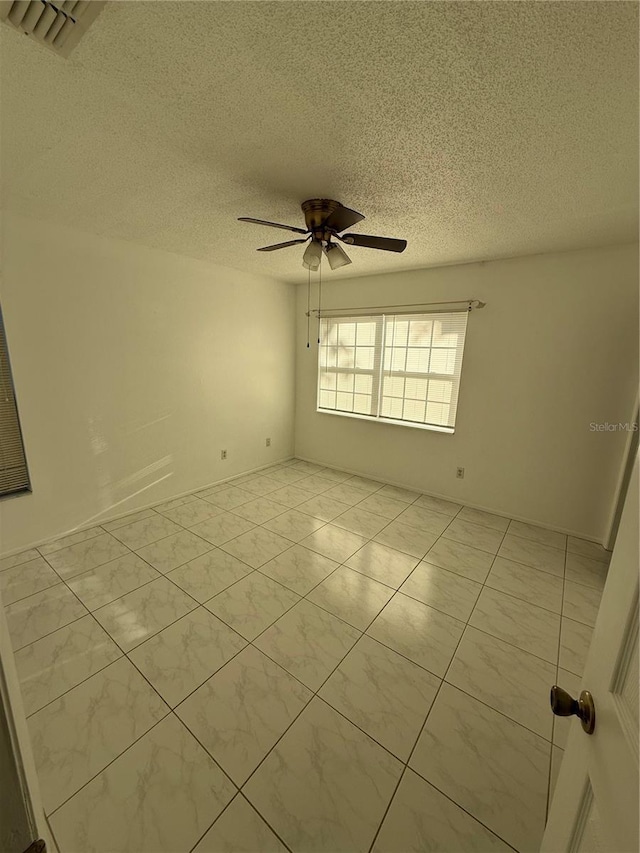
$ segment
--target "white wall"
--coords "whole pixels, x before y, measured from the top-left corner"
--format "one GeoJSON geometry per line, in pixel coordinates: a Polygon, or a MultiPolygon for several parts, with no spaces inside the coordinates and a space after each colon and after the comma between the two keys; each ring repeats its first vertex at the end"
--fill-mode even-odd
{"type": "Polygon", "coordinates": [[[589,423],[629,421],[638,382],[638,246],[628,246],[545,255],[332,281],[328,270],[323,277],[323,303],[327,308],[442,301],[475,298],[488,302],[485,309],[471,313],[468,326],[456,430],[450,435],[323,414],[315,412],[317,345],[306,350],[306,287],[299,287],[297,313],[296,455],[598,540],[605,536],[625,441],[625,433],[590,431],[589,423]],[[456,466],[465,466],[465,480],[455,479],[456,466]]]}
{"type": "Polygon", "coordinates": [[[0,501],[0,553],[7,553],[97,520],[112,517],[291,455],[293,449],[295,289],[290,285],[122,241],[105,239],[65,228],[12,216],[4,218],[0,292],[33,493],[0,501]],[[228,461],[220,461],[220,449],[228,449],[228,461]],[[265,448],[265,437],[272,437],[272,447],[265,448]]]}

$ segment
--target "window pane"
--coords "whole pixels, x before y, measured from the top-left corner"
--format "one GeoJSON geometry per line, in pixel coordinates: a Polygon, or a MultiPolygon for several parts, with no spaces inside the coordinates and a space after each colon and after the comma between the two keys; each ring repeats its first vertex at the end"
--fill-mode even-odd
{"type": "Polygon", "coordinates": [[[354,383],[354,378],[353,374],[344,374],[340,373],[337,377],[337,389],[340,391],[345,391],[349,392],[353,391],[354,383]]]}
{"type": "Polygon", "coordinates": [[[356,324],[352,322],[353,323],[340,323],[338,331],[338,341],[341,346],[351,346],[355,345],[356,324]]]}
{"type": "Polygon", "coordinates": [[[334,409],[336,402],[336,393],[331,391],[324,391],[324,390],[320,392],[319,399],[319,406],[325,408],[334,409]]]}
{"type": "Polygon", "coordinates": [[[425,400],[427,393],[427,379],[418,379],[406,378],[405,395],[406,397],[418,400],[425,400]]]}
{"type": "Polygon", "coordinates": [[[448,425],[450,408],[448,405],[428,402],[426,408],[426,422],[441,425],[448,425]]]}
{"type": "Polygon", "coordinates": [[[428,373],[429,369],[429,365],[430,349],[425,349],[409,348],[407,355],[407,363],[406,368],[407,372],[422,373],[428,373]]]}
{"type": "Polygon", "coordinates": [[[443,402],[448,403],[451,401],[452,389],[452,382],[441,380],[429,380],[428,399],[435,402],[443,402]]]}
{"type": "Polygon", "coordinates": [[[370,395],[372,392],[372,384],[373,386],[372,376],[367,375],[355,374],[355,391],[361,393],[370,395]]]}
{"type": "MultiPolygon", "coordinates": [[[[449,320],[438,320],[434,322],[432,347],[457,347],[459,342],[459,337],[460,331],[452,329],[452,322],[449,320]]],[[[455,325],[458,325],[457,320],[455,325]]]]}
{"type": "Polygon", "coordinates": [[[399,399],[385,397],[382,402],[381,413],[384,417],[388,417],[396,419],[402,419],[403,401],[399,399]]]}
{"type": "Polygon", "coordinates": [[[392,350],[391,369],[396,370],[404,371],[406,362],[406,355],[407,351],[403,348],[395,348],[395,346],[392,350]]]}
{"type": "Polygon", "coordinates": [[[403,414],[403,418],[411,421],[424,422],[425,410],[425,401],[420,402],[416,400],[405,400],[403,414]]]}
{"type": "Polygon", "coordinates": [[[453,349],[438,349],[431,351],[430,372],[434,373],[451,374],[453,375],[455,371],[455,357],[456,351],[453,349]]]}
{"type": "Polygon", "coordinates": [[[359,322],[357,326],[357,331],[356,344],[360,346],[375,345],[376,329],[377,324],[374,322],[359,322]]]}
{"type": "Polygon", "coordinates": [[[430,346],[433,323],[432,321],[424,321],[412,320],[410,324],[409,338],[408,339],[409,346],[424,347],[430,346]]]}
{"type": "Polygon", "coordinates": [[[395,377],[385,376],[383,384],[383,395],[401,398],[404,396],[405,379],[402,377],[395,377]]]}
{"type": "Polygon", "coordinates": [[[356,362],[356,367],[363,369],[373,369],[374,363],[374,347],[357,347],[355,356],[356,362]]]}
{"type": "Polygon", "coordinates": [[[354,357],[355,347],[340,347],[338,351],[338,366],[343,367],[348,367],[352,368],[354,365],[354,357]]]}
{"type": "Polygon", "coordinates": [[[372,397],[368,395],[356,394],[354,397],[354,411],[358,413],[367,414],[371,414],[372,397]]]}
{"type": "Polygon", "coordinates": [[[323,342],[327,344],[337,344],[338,336],[338,324],[334,322],[330,321],[324,321],[328,323],[328,324],[323,342]]]}
{"type": "Polygon", "coordinates": [[[348,411],[353,411],[353,394],[347,393],[338,392],[337,395],[336,405],[338,409],[348,411]]]}
{"type": "Polygon", "coordinates": [[[337,349],[334,347],[322,347],[320,353],[320,360],[321,366],[326,367],[332,367],[336,365],[337,357],[337,349]]]}
{"type": "Polygon", "coordinates": [[[336,374],[329,372],[322,372],[320,379],[320,385],[321,389],[326,390],[336,390],[336,374]]]}

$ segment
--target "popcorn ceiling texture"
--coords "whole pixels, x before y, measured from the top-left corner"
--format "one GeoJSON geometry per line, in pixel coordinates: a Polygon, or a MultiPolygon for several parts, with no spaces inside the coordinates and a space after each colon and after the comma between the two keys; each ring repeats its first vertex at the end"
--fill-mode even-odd
{"type": "Polygon", "coordinates": [[[402,256],[350,247],[353,264],[332,278],[631,241],[637,238],[637,3],[623,2],[271,2],[110,2],[68,60],[62,60],[6,26],[0,27],[3,205],[16,212],[290,281],[306,281],[299,247],[258,255],[255,248],[288,239],[284,232],[234,221],[244,215],[303,226],[300,202],[314,196],[335,198],[367,215],[354,231],[407,238],[410,244],[402,256]]]}

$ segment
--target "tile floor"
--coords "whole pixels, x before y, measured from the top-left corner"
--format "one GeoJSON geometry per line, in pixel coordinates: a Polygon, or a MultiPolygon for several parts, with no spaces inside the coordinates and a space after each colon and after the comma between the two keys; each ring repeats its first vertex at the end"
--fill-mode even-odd
{"type": "Polygon", "coordinates": [[[548,689],[555,681],[576,694],[606,574],[609,554],[592,543],[460,505],[296,460],[71,535],[0,561],[0,580],[46,810],[60,853],[279,851],[406,853],[410,851],[538,851],[551,787],[557,775],[569,721],[552,718],[548,705],[548,689]]]}

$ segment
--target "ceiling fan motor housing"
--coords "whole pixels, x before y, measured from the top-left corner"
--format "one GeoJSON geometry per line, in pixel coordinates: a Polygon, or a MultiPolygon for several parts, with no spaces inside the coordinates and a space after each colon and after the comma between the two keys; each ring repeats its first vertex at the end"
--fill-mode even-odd
{"type": "Polygon", "coordinates": [[[339,202],[329,199],[310,199],[303,202],[301,207],[305,217],[306,228],[313,233],[314,240],[328,240],[331,235],[321,227],[332,212],[342,206],[339,202]]]}

